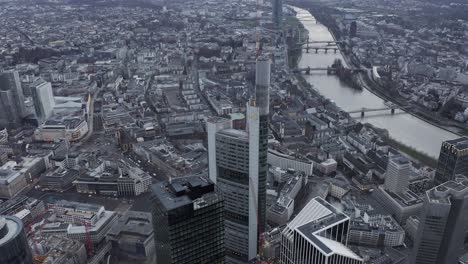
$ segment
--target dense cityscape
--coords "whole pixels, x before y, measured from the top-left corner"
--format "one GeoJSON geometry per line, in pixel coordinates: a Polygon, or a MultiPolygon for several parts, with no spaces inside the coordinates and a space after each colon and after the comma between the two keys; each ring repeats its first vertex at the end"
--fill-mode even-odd
{"type": "Polygon", "coordinates": [[[468,4],[463,0],[444,1],[428,0],[314,0],[173,0],[0,0],[0,211],[0,264],[212,264],[280,263],[287,264],[468,264],[468,4]]]}

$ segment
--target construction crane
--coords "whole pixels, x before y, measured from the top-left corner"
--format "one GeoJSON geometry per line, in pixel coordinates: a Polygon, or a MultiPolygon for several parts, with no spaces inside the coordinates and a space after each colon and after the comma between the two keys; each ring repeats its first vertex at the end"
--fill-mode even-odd
{"type": "Polygon", "coordinates": [[[90,222],[82,219],[76,216],[73,217],[74,221],[80,222],[85,228],[85,247],[89,256],[94,255],[94,245],[91,238],[90,231],[90,230],[92,226],[90,222]]]}

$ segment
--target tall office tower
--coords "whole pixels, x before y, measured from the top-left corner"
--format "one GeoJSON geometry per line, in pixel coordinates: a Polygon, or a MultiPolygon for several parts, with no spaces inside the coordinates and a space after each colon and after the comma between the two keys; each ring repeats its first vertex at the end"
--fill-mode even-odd
{"type": "Polygon", "coordinates": [[[364,260],[347,247],[350,218],[344,214],[320,197],[316,197],[309,202],[291,222],[287,224],[281,235],[280,262],[282,264],[316,263],[333,264],[362,264],[364,260]]]}
{"type": "Polygon", "coordinates": [[[207,121],[208,136],[209,164],[210,179],[216,183],[225,198],[225,225],[226,263],[246,263],[256,258],[258,251],[259,234],[265,230],[266,216],[266,180],[267,176],[268,130],[270,71],[271,62],[268,58],[262,57],[257,60],[256,73],[255,98],[250,99],[247,105],[247,131],[232,129],[228,119],[212,118],[207,121]]]}
{"type": "Polygon", "coordinates": [[[36,114],[40,122],[41,123],[48,119],[51,115],[55,106],[55,103],[53,95],[51,83],[47,82],[40,78],[35,80],[33,84],[31,89],[31,93],[33,100],[36,114]]]}
{"type": "Polygon", "coordinates": [[[415,237],[413,254],[411,263],[417,264],[456,263],[459,257],[463,254],[465,233],[468,229],[468,178],[458,174],[453,181],[446,182],[427,191],[424,200],[424,206],[420,216],[419,226],[415,237]]]}
{"type": "Polygon", "coordinates": [[[435,177],[435,184],[441,184],[454,179],[455,175],[459,174],[463,174],[468,172],[468,137],[462,137],[457,139],[444,141],[442,144],[435,177]]]}
{"type": "Polygon", "coordinates": [[[272,14],[273,22],[276,27],[280,27],[282,25],[283,11],[283,4],[282,0],[272,0],[272,14]]]}
{"type": "Polygon", "coordinates": [[[395,193],[403,193],[408,187],[409,182],[409,178],[411,174],[412,166],[410,161],[406,158],[402,156],[398,156],[390,158],[387,167],[385,178],[385,182],[384,187],[388,190],[395,193]]]}
{"type": "Polygon", "coordinates": [[[26,112],[24,102],[24,97],[18,72],[14,71],[6,71],[0,73],[0,125],[11,128],[12,127],[17,127],[21,125],[22,118],[23,118],[26,112]]]}
{"type": "Polygon", "coordinates": [[[153,220],[155,239],[157,263],[177,264],[192,263],[198,264],[207,263],[219,264],[224,263],[225,258],[224,235],[223,198],[215,189],[215,184],[203,176],[189,176],[171,180],[170,182],[157,183],[152,186],[153,220]]]}
{"type": "Polygon", "coordinates": [[[30,250],[22,221],[18,218],[14,216],[0,216],[0,263],[17,264],[33,264],[32,255],[30,250]]]}

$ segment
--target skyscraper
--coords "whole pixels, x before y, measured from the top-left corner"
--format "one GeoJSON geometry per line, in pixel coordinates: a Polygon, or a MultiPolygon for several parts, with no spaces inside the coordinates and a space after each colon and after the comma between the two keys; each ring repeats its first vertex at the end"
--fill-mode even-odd
{"type": "Polygon", "coordinates": [[[435,184],[441,184],[454,179],[455,175],[459,174],[468,173],[468,137],[462,137],[457,139],[444,141],[442,144],[435,177],[435,184]]]}
{"type": "Polygon", "coordinates": [[[208,119],[207,129],[208,133],[209,165],[210,177],[217,185],[223,194],[225,201],[226,263],[245,263],[257,257],[259,236],[265,229],[266,217],[266,180],[267,176],[268,128],[270,73],[271,62],[268,58],[262,57],[257,60],[256,73],[255,98],[250,99],[247,105],[247,131],[232,129],[228,120],[217,118],[208,119]]]}
{"type": "Polygon", "coordinates": [[[346,246],[348,241],[349,226],[350,218],[338,210],[320,197],[316,197],[309,202],[291,222],[287,224],[281,235],[280,262],[282,264],[316,263],[339,264],[362,264],[363,260],[346,246]]]}
{"type": "Polygon", "coordinates": [[[25,113],[24,97],[18,72],[16,71],[6,71],[0,73],[0,125],[11,128],[20,126],[25,113]]]}
{"type": "Polygon", "coordinates": [[[406,158],[402,156],[398,156],[390,158],[387,167],[385,178],[385,188],[390,191],[396,193],[400,193],[404,192],[407,188],[409,183],[409,178],[411,174],[411,165],[410,161],[406,158]]]}
{"type": "Polygon", "coordinates": [[[17,264],[33,264],[32,256],[30,250],[22,221],[18,218],[14,216],[0,216],[0,263],[17,264]]]}
{"type": "Polygon", "coordinates": [[[409,263],[422,264],[457,263],[458,258],[463,254],[464,244],[464,240],[468,225],[468,178],[459,174],[452,180],[444,183],[427,191],[424,200],[424,206],[420,218],[419,224],[414,243],[413,259],[409,263]]]}
{"type": "Polygon", "coordinates": [[[273,22],[275,26],[279,27],[282,25],[283,11],[283,4],[282,0],[272,0],[272,14],[273,22]]]}
{"type": "Polygon", "coordinates": [[[155,184],[152,187],[153,218],[157,263],[176,264],[192,263],[197,264],[208,263],[219,264],[224,263],[225,258],[224,235],[223,198],[215,189],[215,185],[208,179],[202,176],[189,176],[155,184]]]}
{"type": "Polygon", "coordinates": [[[55,103],[53,95],[51,83],[47,82],[42,79],[36,79],[33,84],[31,90],[31,94],[33,99],[36,115],[40,123],[41,123],[48,119],[52,114],[55,103]]]}

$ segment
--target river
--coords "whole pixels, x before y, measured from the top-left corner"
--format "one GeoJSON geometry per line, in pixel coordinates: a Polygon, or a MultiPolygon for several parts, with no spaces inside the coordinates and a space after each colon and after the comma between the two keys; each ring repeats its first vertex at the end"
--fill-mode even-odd
{"type": "MultiPolygon", "coordinates": [[[[397,110],[395,115],[390,115],[390,111],[376,112],[366,113],[365,117],[361,119],[359,113],[353,116],[365,123],[369,123],[377,127],[387,129],[389,133],[390,137],[406,145],[414,148],[435,158],[439,157],[441,143],[446,140],[457,138],[456,134],[452,133],[426,122],[403,111],[397,110]]],[[[384,100],[367,90],[356,90],[349,87],[343,83],[334,75],[328,75],[325,73],[311,73],[311,75],[304,75],[304,78],[321,94],[327,98],[334,101],[336,105],[346,111],[351,111],[360,109],[364,107],[369,108],[376,108],[385,107],[384,100]]],[[[326,41],[333,40],[333,36],[325,26],[317,23],[314,17],[306,10],[294,7],[294,9],[297,13],[297,17],[309,32],[310,41],[326,41]]],[[[315,54],[315,50],[311,50],[310,53],[303,52],[299,63],[299,67],[326,67],[331,65],[335,59],[340,59],[344,62],[341,52],[334,53],[333,51],[326,53],[322,50],[315,54]]]]}

